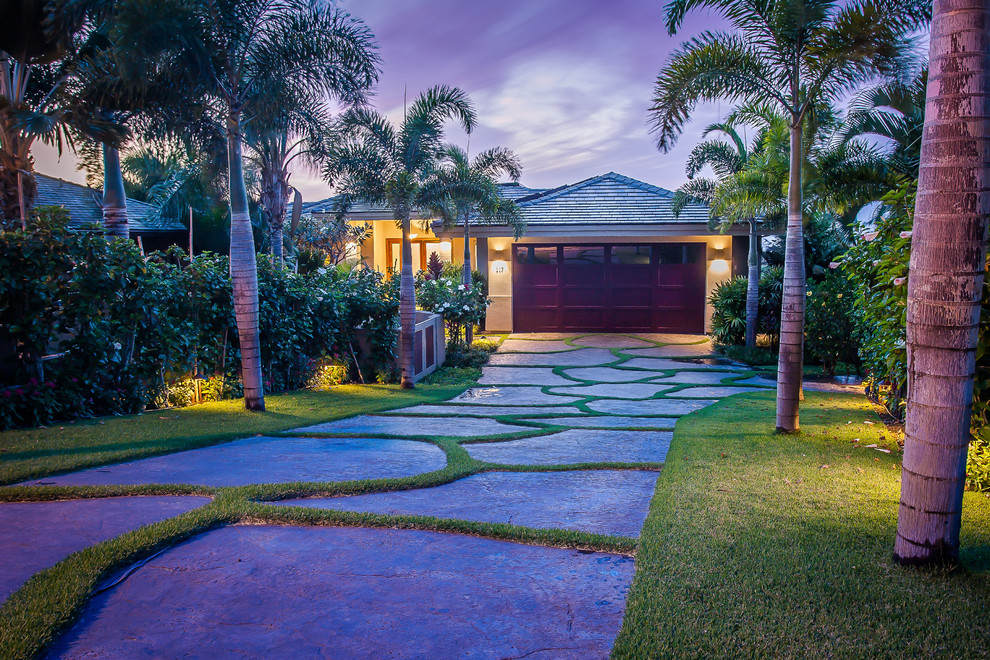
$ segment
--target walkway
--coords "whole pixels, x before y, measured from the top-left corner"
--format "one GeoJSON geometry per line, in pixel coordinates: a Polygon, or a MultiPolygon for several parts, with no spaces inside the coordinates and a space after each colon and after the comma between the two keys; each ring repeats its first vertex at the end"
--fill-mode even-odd
{"type": "MultiPolygon", "coordinates": [[[[72,485],[185,483],[219,487],[304,482],[297,486],[268,486],[259,491],[288,513],[315,516],[322,510],[378,515],[374,527],[235,525],[204,533],[151,559],[116,586],[92,598],[80,620],[56,643],[52,657],[220,654],[278,657],[606,657],[618,632],[634,567],[631,552],[644,520],[678,418],[735,393],[762,390],[767,384],[745,368],[714,357],[704,337],[685,335],[516,335],[508,338],[483,371],[479,384],[449,402],[342,420],[297,430],[290,437],[256,438],[44,479],[44,484],[72,485]],[[327,481],[396,478],[388,492],[327,496],[327,481]],[[616,552],[574,548],[618,548],[616,552]],[[318,496],[282,497],[293,492],[318,496]]],[[[88,508],[54,543],[63,545],[61,554],[49,551],[41,561],[50,565],[76,549],[152,521],[145,497],[85,501],[88,508]],[[110,524],[101,507],[140,506],[128,524],[110,524]]],[[[17,545],[0,533],[4,566],[22,566],[21,574],[2,576],[0,600],[40,566],[29,544],[17,545]]],[[[81,504],[76,502],[0,505],[0,529],[10,530],[24,516],[81,504]]],[[[202,498],[159,498],[174,510],[181,499],[199,507],[202,498]]]]}

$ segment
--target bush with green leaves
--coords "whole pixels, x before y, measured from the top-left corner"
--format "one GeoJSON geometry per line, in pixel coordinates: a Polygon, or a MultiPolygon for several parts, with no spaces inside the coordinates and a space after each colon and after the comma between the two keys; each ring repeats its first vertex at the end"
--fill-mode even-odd
{"type": "MultiPolygon", "coordinates": [[[[745,341],[747,281],[746,276],[738,276],[716,286],[710,296],[709,301],[713,308],[711,337],[714,343],[723,346],[732,346],[743,345],[745,341]]],[[[775,350],[779,342],[780,313],[783,279],[783,269],[779,267],[764,268],[760,277],[758,303],[758,333],[768,337],[771,348],[775,350]]]]}
{"type": "Polygon", "coordinates": [[[463,285],[459,278],[445,276],[435,279],[431,277],[424,271],[419,271],[416,276],[415,284],[418,305],[421,309],[443,315],[446,328],[449,351],[454,352],[464,343],[463,331],[469,324],[476,325],[483,321],[487,313],[487,308],[491,301],[485,294],[483,282],[473,282],[470,287],[463,285]]]}
{"type": "MultiPolygon", "coordinates": [[[[868,376],[866,393],[885,406],[891,414],[902,419],[905,413],[907,381],[906,314],[911,239],[917,181],[907,181],[883,197],[884,212],[869,225],[858,228],[859,241],[842,257],[840,267],[847,275],[857,294],[855,300],[861,343],[860,355],[868,376]]],[[[976,360],[972,424],[973,433],[967,466],[967,487],[975,490],[990,491],[990,259],[985,277],[976,360]]]]}
{"type": "Polygon", "coordinates": [[[858,369],[860,364],[859,351],[859,330],[854,310],[856,291],[844,273],[831,271],[819,282],[809,281],[805,325],[805,349],[809,357],[820,362],[827,377],[834,376],[838,363],[844,363],[858,369]]]}
{"type": "MultiPolygon", "coordinates": [[[[195,399],[195,375],[200,382],[201,401],[239,395],[239,350],[234,319],[228,258],[206,252],[190,260],[179,247],[144,257],[133,241],[105,238],[96,227],[72,232],[62,209],[38,209],[29,231],[0,232],[0,366],[0,428],[46,424],[58,419],[135,412],[149,406],[186,405],[195,399]]],[[[360,358],[370,378],[389,379],[394,371],[398,295],[394,285],[372,270],[321,269],[310,275],[299,275],[259,260],[259,282],[262,360],[266,389],[275,392],[304,387],[328,364],[345,364],[360,358]]]]}

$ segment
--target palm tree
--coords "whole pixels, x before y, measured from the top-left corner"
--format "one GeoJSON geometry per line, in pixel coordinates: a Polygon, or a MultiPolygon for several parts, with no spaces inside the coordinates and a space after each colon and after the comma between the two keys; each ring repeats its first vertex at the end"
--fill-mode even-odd
{"type": "MultiPolygon", "coordinates": [[[[750,155],[750,151],[732,122],[720,122],[709,125],[702,134],[703,139],[714,133],[723,133],[730,140],[708,140],[697,144],[689,155],[686,165],[686,173],[689,180],[675,192],[672,206],[675,216],[693,199],[709,205],[713,220],[717,218],[711,205],[719,185],[727,179],[737,175],[745,168],[750,155]],[[716,178],[697,178],[697,174],[707,166],[712,168],[716,178]]],[[[759,257],[757,221],[755,216],[748,219],[750,230],[749,238],[745,340],[747,348],[755,348],[756,342],[758,311],[759,257]]],[[[722,222],[723,229],[732,223],[722,222]]],[[[755,145],[761,145],[758,138],[755,145]]]]}
{"type": "Polygon", "coordinates": [[[911,250],[907,310],[908,391],[900,505],[894,559],[902,564],[929,565],[956,561],[958,555],[962,504],[970,430],[976,354],[987,244],[987,218],[984,200],[990,195],[990,182],[985,155],[990,149],[990,112],[985,101],[986,80],[990,79],[990,46],[985,33],[990,21],[990,8],[985,0],[935,0],[930,43],[930,77],[911,250]]]}
{"type": "Polygon", "coordinates": [[[175,10],[189,14],[188,33],[195,35],[196,45],[189,53],[199,64],[186,67],[192,85],[217,103],[226,133],[231,221],[230,264],[241,354],[241,366],[246,408],[254,410],[265,409],[260,352],[256,255],[244,176],[242,152],[244,122],[252,119],[243,112],[249,106],[257,113],[266,98],[277,103],[281,97],[272,92],[290,87],[313,91],[313,95],[339,99],[348,103],[361,101],[366,90],[377,80],[378,71],[373,36],[362,23],[318,0],[198,0],[192,3],[173,0],[178,6],[175,10]]]}
{"type": "Polygon", "coordinates": [[[0,51],[0,212],[5,226],[17,222],[24,228],[37,191],[33,173],[32,145],[39,139],[56,147],[60,153],[79,135],[116,143],[124,136],[120,127],[107,121],[80,99],[80,81],[92,66],[94,54],[102,50],[104,38],[94,27],[94,19],[105,9],[100,2],[83,3],[68,13],[63,5],[39,0],[22,0],[4,5],[5,29],[1,32],[0,51]]]}
{"type": "Polygon", "coordinates": [[[807,113],[815,106],[840,97],[868,79],[904,72],[910,57],[906,38],[931,15],[926,0],[856,0],[847,3],[836,0],[670,0],[665,8],[668,34],[675,34],[688,11],[702,7],[719,12],[737,29],[736,34],[705,32],[679,48],[658,76],[651,113],[659,149],[669,150],[697,102],[723,99],[773,103],[788,119],[790,137],[787,208],[786,254],[778,374],[776,428],[783,433],[799,430],[799,404],[802,394],[803,348],[805,292],[802,181],[802,136],[807,113]]]}
{"type": "Polygon", "coordinates": [[[338,185],[337,213],[342,216],[358,200],[387,206],[392,209],[394,221],[402,229],[402,262],[400,278],[400,360],[403,388],[414,388],[414,347],[415,299],[410,234],[411,214],[419,207],[418,198],[421,188],[435,168],[442,149],[444,122],[455,118],[469,133],[475,125],[477,115],[463,90],[444,86],[436,86],[420,94],[410,106],[400,126],[394,126],[378,112],[366,109],[353,109],[342,116],[324,168],[324,176],[331,185],[338,185]]]}
{"type": "MultiPolygon", "coordinates": [[[[438,167],[420,190],[419,205],[428,209],[449,229],[458,222],[463,223],[463,237],[464,241],[462,283],[467,288],[472,287],[472,272],[470,248],[470,228],[473,221],[488,224],[511,225],[517,238],[523,233],[524,226],[519,208],[513,201],[502,197],[496,180],[504,175],[515,181],[521,176],[521,164],[517,156],[510,150],[498,147],[484,151],[471,160],[466,151],[455,145],[447,145],[441,152],[438,167]]],[[[470,347],[473,329],[469,323],[465,329],[465,342],[470,347]]]]}

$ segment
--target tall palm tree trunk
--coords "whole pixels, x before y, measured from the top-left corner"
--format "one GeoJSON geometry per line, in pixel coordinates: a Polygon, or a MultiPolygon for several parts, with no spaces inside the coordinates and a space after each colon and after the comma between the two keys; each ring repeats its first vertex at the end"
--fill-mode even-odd
{"type": "Polygon", "coordinates": [[[103,187],[103,216],[104,230],[107,236],[125,238],[129,238],[129,227],[126,203],[126,197],[120,163],[119,150],[105,143],[102,145],[104,178],[103,187]]]}
{"type": "MultiPolygon", "coordinates": [[[[470,243],[470,234],[469,213],[465,211],[464,218],[464,240],[462,284],[469,289],[472,285],[472,273],[470,243]]],[[[473,325],[469,322],[465,324],[465,344],[467,348],[472,344],[473,338],[473,325]]]]}
{"type": "Polygon", "coordinates": [[[414,389],[414,380],[415,370],[414,355],[415,311],[416,306],[414,282],[412,264],[412,252],[410,236],[410,219],[408,211],[401,213],[402,235],[402,262],[400,278],[400,353],[401,387],[405,389],[414,389]]]}
{"type": "Polygon", "coordinates": [[[803,158],[801,120],[796,116],[792,118],[790,132],[790,155],[788,191],[788,218],[787,222],[778,368],[776,424],[777,432],[795,432],[799,430],[799,408],[802,392],[804,321],[806,287],[804,257],[803,219],[801,179],[803,158]]]}
{"type": "Polygon", "coordinates": [[[746,302],[746,330],[745,339],[747,348],[755,348],[756,344],[758,311],[759,258],[758,249],[758,235],[756,229],[756,220],[751,220],[750,225],[748,264],[747,297],[746,302]]]}
{"type": "Polygon", "coordinates": [[[961,511],[971,419],[974,374],[986,255],[987,221],[986,200],[990,194],[990,175],[986,159],[990,149],[990,106],[985,98],[990,75],[990,7],[985,0],[935,0],[930,43],[930,68],[918,190],[911,251],[907,314],[908,388],[900,507],[894,559],[903,564],[930,565],[956,561],[958,557],[961,511]]]}
{"type": "Polygon", "coordinates": [[[231,218],[230,267],[233,290],[234,308],[241,354],[241,371],[246,409],[251,410],[265,410],[259,328],[258,280],[255,247],[244,180],[242,160],[242,142],[239,113],[231,110],[227,119],[227,133],[229,172],[229,189],[231,218]]]}

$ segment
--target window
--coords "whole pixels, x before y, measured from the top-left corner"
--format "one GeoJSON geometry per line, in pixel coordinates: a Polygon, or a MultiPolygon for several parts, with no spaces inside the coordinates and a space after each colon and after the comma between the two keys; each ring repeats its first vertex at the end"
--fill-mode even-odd
{"type": "Polygon", "coordinates": [[[563,246],[563,259],[562,263],[569,265],[604,264],[605,256],[605,250],[604,246],[563,246]]]}
{"type": "Polygon", "coordinates": [[[651,257],[652,250],[651,246],[645,245],[630,245],[626,246],[613,246],[611,249],[611,263],[621,265],[649,265],[651,257]]]}
{"type": "Polygon", "coordinates": [[[692,264],[697,263],[703,259],[702,254],[705,246],[703,244],[691,243],[684,243],[682,244],[667,244],[656,247],[659,253],[659,262],[662,264],[692,264]]]}
{"type": "Polygon", "coordinates": [[[535,246],[518,245],[514,247],[516,262],[522,264],[549,264],[556,265],[558,260],[557,257],[557,247],[535,246]]]}

